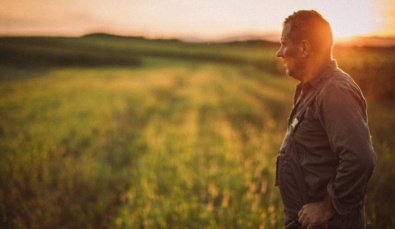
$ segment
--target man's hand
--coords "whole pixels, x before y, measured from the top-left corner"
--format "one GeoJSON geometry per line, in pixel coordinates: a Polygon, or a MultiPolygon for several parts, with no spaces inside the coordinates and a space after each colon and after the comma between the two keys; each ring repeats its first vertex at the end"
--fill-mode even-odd
{"type": "Polygon", "coordinates": [[[327,196],[320,202],[316,202],[304,205],[302,209],[300,210],[298,214],[299,218],[299,222],[302,226],[304,228],[311,229],[322,228],[326,228],[325,226],[329,220],[335,213],[335,211],[330,198],[331,197],[327,196]]]}

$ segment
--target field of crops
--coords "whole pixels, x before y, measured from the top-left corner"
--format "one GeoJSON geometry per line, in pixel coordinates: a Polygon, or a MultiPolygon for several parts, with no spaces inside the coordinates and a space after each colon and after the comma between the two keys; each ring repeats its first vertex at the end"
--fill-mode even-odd
{"type": "MultiPolygon", "coordinates": [[[[282,206],[277,189],[274,185],[275,158],[285,130],[286,120],[292,105],[292,96],[296,82],[282,74],[281,64],[275,57],[276,46],[263,42],[224,44],[193,44],[170,40],[150,40],[97,35],[81,38],[0,38],[0,228],[271,228],[282,228],[282,206]]],[[[374,143],[379,157],[378,165],[369,187],[367,210],[369,228],[392,228],[395,224],[394,210],[391,205],[395,200],[392,182],[394,175],[394,156],[390,153],[394,148],[395,120],[391,103],[394,93],[394,50],[378,49],[337,50],[339,66],[356,75],[369,100],[369,115],[374,143]],[[350,53],[359,58],[349,58],[350,53]]]]}

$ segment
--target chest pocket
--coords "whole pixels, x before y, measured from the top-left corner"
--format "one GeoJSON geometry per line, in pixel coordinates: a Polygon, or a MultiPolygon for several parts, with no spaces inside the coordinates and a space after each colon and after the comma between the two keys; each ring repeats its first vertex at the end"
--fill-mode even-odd
{"type": "Polygon", "coordinates": [[[294,134],[297,139],[305,139],[307,140],[312,138],[321,137],[326,135],[326,133],[321,123],[316,114],[314,106],[309,106],[303,114],[304,115],[300,118],[300,122],[294,134]]]}

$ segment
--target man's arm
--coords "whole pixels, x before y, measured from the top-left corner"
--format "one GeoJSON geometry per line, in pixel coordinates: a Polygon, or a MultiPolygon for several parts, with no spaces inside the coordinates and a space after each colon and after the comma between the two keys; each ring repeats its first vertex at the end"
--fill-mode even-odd
{"type": "Polygon", "coordinates": [[[331,198],[334,209],[340,214],[346,214],[360,205],[364,198],[367,184],[372,174],[376,159],[374,151],[371,144],[370,135],[367,123],[366,104],[364,99],[360,90],[352,85],[341,82],[338,84],[331,84],[321,96],[320,101],[321,122],[326,130],[331,150],[338,155],[339,160],[339,164],[336,175],[333,180],[328,183],[327,187],[328,193],[331,198]]]}
{"type": "Polygon", "coordinates": [[[367,124],[366,103],[359,89],[351,85],[333,84],[325,89],[325,93],[320,94],[318,100],[318,107],[320,114],[322,124],[326,130],[331,149],[339,158],[339,163],[336,176],[327,184],[328,195],[324,197],[322,201],[306,204],[299,212],[299,221],[303,227],[308,229],[319,228],[325,228],[324,226],[336,212],[339,214],[347,214],[353,209],[357,208],[363,199],[365,194],[367,184],[374,168],[376,157],[370,139],[369,130],[367,124]]]}

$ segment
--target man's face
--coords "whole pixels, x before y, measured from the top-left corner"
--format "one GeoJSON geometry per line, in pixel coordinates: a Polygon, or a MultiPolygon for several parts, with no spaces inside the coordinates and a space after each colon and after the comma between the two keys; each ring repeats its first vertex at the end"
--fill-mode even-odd
{"type": "Polygon", "coordinates": [[[277,57],[279,57],[283,58],[284,64],[284,66],[286,70],[286,74],[296,79],[301,80],[303,72],[302,71],[304,67],[304,63],[302,55],[302,49],[303,51],[301,44],[294,43],[290,38],[291,23],[287,23],[284,27],[282,33],[281,42],[281,46],[277,53],[277,57]]]}

